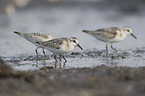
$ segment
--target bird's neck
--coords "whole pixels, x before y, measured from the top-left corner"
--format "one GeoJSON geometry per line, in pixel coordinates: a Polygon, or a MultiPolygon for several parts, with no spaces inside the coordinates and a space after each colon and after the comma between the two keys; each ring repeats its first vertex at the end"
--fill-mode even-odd
{"type": "Polygon", "coordinates": [[[70,41],[68,39],[66,46],[68,49],[73,50],[74,48],[74,47],[70,41]]]}
{"type": "Polygon", "coordinates": [[[73,50],[74,48],[74,47],[68,39],[67,41],[65,41],[63,46],[61,47],[63,51],[64,50],[67,52],[69,52],[73,50]]]}
{"type": "Polygon", "coordinates": [[[122,40],[126,38],[127,34],[122,30],[121,32],[118,32],[118,34],[117,38],[120,40],[122,40]]]}

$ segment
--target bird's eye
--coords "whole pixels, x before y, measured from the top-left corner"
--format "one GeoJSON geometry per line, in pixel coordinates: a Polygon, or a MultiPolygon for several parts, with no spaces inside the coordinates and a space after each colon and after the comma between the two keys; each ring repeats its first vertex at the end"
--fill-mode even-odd
{"type": "Polygon", "coordinates": [[[131,31],[127,29],[127,32],[129,32],[131,31]]]}
{"type": "Polygon", "coordinates": [[[73,40],[74,43],[76,43],[76,40],[73,40]]]}

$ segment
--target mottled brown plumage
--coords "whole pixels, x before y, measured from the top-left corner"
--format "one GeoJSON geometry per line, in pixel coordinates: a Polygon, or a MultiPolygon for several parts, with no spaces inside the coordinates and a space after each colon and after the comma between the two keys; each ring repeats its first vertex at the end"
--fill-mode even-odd
{"type": "Polygon", "coordinates": [[[55,38],[53,37],[49,34],[43,33],[25,33],[17,32],[13,32],[23,37],[29,41],[33,43],[37,41],[47,41],[55,38]]]}
{"type": "Polygon", "coordinates": [[[63,55],[63,59],[66,61],[67,61],[64,56],[65,53],[69,53],[70,52],[77,46],[82,50],[84,49],[78,44],[78,39],[75,37],[72,37],[68,38],[62,38],[54,39],[49,41],[43,42],[34,42],[42,46],[46,49],[49,50],[49,51],[54,53],[54,57],[57,62],[56,54],[57,55],[60,54],[58,55],[63,55]]]}
{"type": "Polygon", "coordinates": [[[44,47],[34,42],[38,42],[41,41],[39,42],[43,41],[41,42],[48,41],[54,39],[54,37],[49,34],[41,33],[23,33],[14,31],[14,33],[15,33],[23,37],[37,46],[36,50],[35,51],[37,55],[38,58],[38,56],[37,49],[40,48],[44,49],[43,50],[43,54],[46,56],[45,54],[44,47]]]}
{"type": "Polygon", "coordinates": [[[117,36],[117,31],[121,31],[121,29],[117,27],[109,27],[107,28],[103,28],[93,31],[84,30],[82,31],[91,35],[95,35],[93,36],[99,35],[106,38],[111,39],[115,38],[116,34],[117,36]]]}
{"type": "Polygon", "coordinates": [[[39,44],[46,46],[48,46],[52,48],[60,49],[60,45],[63,44],[64,39],[65,40],[67,40],[67,38],[58,38],[60,39],[56,39],[50,40],[46,42],[42,42],[39,44]]]}
{"type": "Polygon", "coordinates": [[[26,34],[25,32],[26,36],[31,36],[31,37],[35,36],[39,36],[46,39],[49,38],[50,34],[40,33],[34,33],[26,34]]]}

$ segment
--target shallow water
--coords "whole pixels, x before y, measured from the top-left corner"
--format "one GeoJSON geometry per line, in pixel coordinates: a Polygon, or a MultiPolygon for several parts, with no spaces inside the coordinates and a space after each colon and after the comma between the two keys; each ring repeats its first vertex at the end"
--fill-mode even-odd
{"type": "MultiPolygon", "coordinates": [[[[129,36],[123,41],[115,44],[114,45],[118,50],[121,55],[125,52],[129,53],[129,56],[125,57],[123,60],[122,57],[118,57],[112,60],[110,55],[107,61],[103,54],[97,58],[96,54],[92,54],[92,56],[87,55],[82,57],[80,55],[79,57],[75,56],[73,58],[68,55],[67,60],[69,61],[65,64],[65,68],[88,67],[94,67],[99,65],[114,66],[123,66],[136,67],[145,66],[145,58],[145,54],[141,52],[137,58],[134,51],[144,51],[144,46],[145,36],[144,32],[145,28],[145,16],[144,11],[140,11],[135,13],[126,14],[118,11],[116,6],[110,9],[102,9],[97,6],[93,3],[81,3],[77,4],[65,3],[55,4],[55,3],[48,6],[31,7],[23,9],[16,10],[16,13],[8,17],[0,15],[0,19],[2,22],[0,25],[0,54],[11,66],[17,70],[30,70],[39,69],[45,66],[50,66],[55,67],[54,60],[50,58],[49,60],[41,61],[36,62],[35,58],[35,53],[34,51],[36,47],[32,44],[23,38],[13,33],[13,31],[19,31],[27,33],[37,32],[48,33],[52,35],[57,38],[62,37],[69,37],[74,36],[78,38],[81,46],[85,49],[82,51],[78,48],[75,49],[74,52],[81,52],[85,55],[85,52],[101,52],[105,53],[105,43],[101,42],[90,36],[81,32],[81,30],[86,29],[96,29],[104,27],[119,26],[117,27],[130,26],[134,34],[139,39],[135,40],[133,37],[129,36]],[[13,58],[18,58],[19,62],[10,62],[7,60],[13,61],[12,57],[13,58]],[[32,56],[34,60],[23,60],[24,58],[28,58],[32,56]]],[[[43,55],[41,50],[39,50],[39,54],[43,55]]],[[[52,53],[45,51],[50,56],[52,53]]],[[[110,50],[110,54],[114,53],[110,50]]],[[[63,69],[63,61],[61,65],[63,69]]],[[[58,68],[60,66],[55,66],[58,68]]]]}
{"type": "Polygon", "coordinates": [[[67,53],[66,58],[68,62],[64,62],[64,60],[56,62],[55,61],[53,58],[53,55],[47,55],[47,57],[45,57],[42,55],[38,56],[40,57],[38,58],[35,56],[30,56],[24,55],[26,56],[12,57],[3,57],[3,58],[7,63],[9,65],[13,67],[14,69],[19,70],[36,70],[44,68],[48,69],[52,69],[52,68],[56,69],[65,68],[65,69],[72,68],[82,68],[87,67],[91,68],[102,65],[107,66],[114,67],[118,66],[127,67],[141,67],[145,66],[145,62],[144,64],[145,58],[145,48],[143,49],[129,50],[129,52],[123,52],[123,51],[116,53],[110,53],[108,57],[105,55],[105,51],[93,51],[79,52],[73,52],[72,54],[68,54],[67,53]]]}

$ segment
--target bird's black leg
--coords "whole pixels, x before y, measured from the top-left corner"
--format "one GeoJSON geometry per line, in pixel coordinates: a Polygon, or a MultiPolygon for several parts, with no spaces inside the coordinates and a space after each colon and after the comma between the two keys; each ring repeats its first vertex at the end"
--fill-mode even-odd
{"type": "Polygon", "coordinates": [[[114,49],[111,43],[111,47],[114,51],[118,52],[117,51],[115,48],[114,49]]]}
{"type": "Polygon", "coordinates": [[[38,58],[38,54],[37,50],[39,48],[36,48],[36,50],[35,50],[37,58],[38,58]]]}
{"type": "Polygon", "coordinates": [[[54,55],[54,58],[57,63],[57,58],[55,53],[54,55]]]}
{"type": "Polygon", "coordinates": [[[63,58],[65,61],[66,63],[67,61],[65,58],[63,53],[63,58]]]}
{"type": "Polygon", "coordinates": [[[46,58],[46,55],[43,47],[43,53],[46,58]]]}
{"type": "Polygon", "coordinates": [[[106,54],[108,57],[108,42],[106,45],[106,54]]]}
{"type": "Polygon", "coordinates": [[[60,53],[60,58],[59,58],[61,62],[62,55],[60,53]]]}

